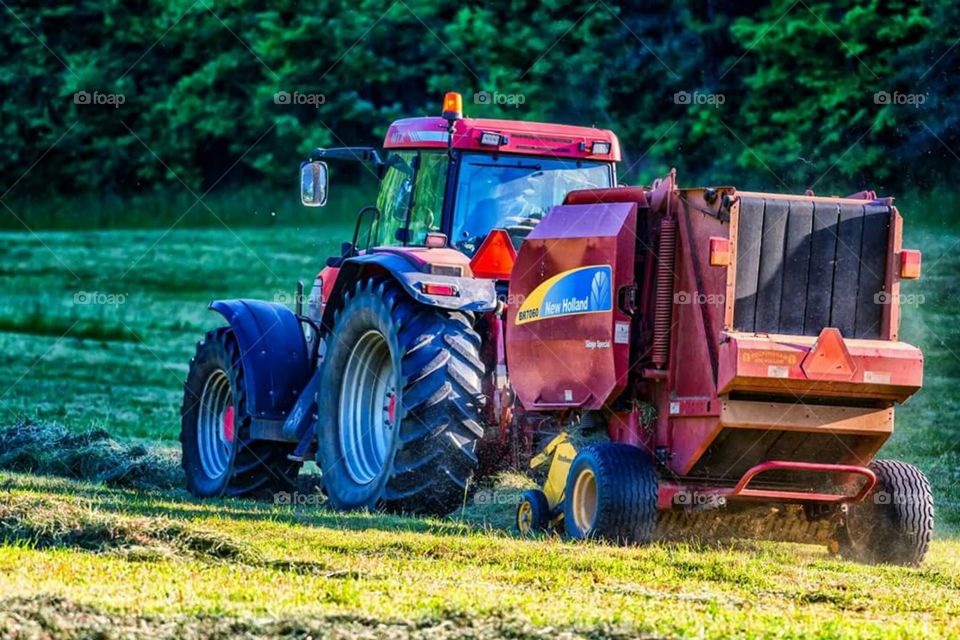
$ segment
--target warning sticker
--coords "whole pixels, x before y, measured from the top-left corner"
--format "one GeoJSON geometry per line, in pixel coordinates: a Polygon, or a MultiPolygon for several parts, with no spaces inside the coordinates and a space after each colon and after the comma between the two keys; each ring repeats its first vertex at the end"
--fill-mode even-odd
{"type": "Polygon", "coordinates": [[[777,378],[789,378],[789,367],[784,366],[770,365],[768,368],[768,377],[777,378]]]}
{"type": "Polygon", "coordinates": [[[864,371],[864,382],[868,383],[885,384],[889,384],[891,379],[891,374],[888,372],[884,372],[864,371]]]}
{"type": "Polygon", "coordinates": [[[630,327],[628,322],[615,322],[615,337],[614,342],[617,344],[629,344],[629,339],[630,327]]]}

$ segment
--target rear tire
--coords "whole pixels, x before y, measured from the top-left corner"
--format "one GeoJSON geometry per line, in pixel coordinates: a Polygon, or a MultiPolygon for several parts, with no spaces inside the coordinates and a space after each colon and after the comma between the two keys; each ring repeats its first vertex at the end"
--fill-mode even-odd
{"type": "Polygon", "coordinates": [[[287,459],[287,454],[292,452],[292,445],[252,439],[250,435],[250,417],[247,412],[243,367],[237,342],[232,330],[225,327],[207,333],[198,345],[185,382],[181,416],[182,466],[185,472],[188,490],[195,496],[204,498],[225,496],[266,495],[294,489],[301,464],[287,459]]]}
{"type": "Polygon", "coordinates": [[[872,564],[886,563],[916,567],[923,561],[932,538],[934,521],[934,502],[929,482],[923,473],[912,465],[898,461],[878,460],[870,463],[870,468],[877,476],[877,485],[862,503],[851,505],[837,534],[840,552],[843,557],[860,562],[872,564]]]}
{"type": "Polygon", "coordinates": [[[564,500],[564,517],[566,532],[574,539],[600,539],[616,543],[645,544],[653,539],[657,522],[658,473],[651,459],[639,448],[621,443],[605,442],[585,448],[576,456],[568,474],[564,500]]]}
{"type": "Polygon", "coordinates": [[[318,461],[331,505],[341,510],[386,508],[393,511],[423,514],[446,515],[461,505],[478,462],[475,451],[477,441],[483,434],[480,415],[484,366],[480,358],[481,339],[473,329],[470,315],[416,304],[394,283],[380,279],[358,282],[334,318],[332,334],[329,339],[321,388],[322,415],[318,433],[318,461]]]}

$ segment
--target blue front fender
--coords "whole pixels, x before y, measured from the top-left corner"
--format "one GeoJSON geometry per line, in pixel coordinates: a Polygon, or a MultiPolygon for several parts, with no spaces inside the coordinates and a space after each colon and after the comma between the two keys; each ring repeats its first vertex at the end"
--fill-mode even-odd
{"type": "Polygon", "coordinates": [[[284,420],[311,376],[311,362],[301,324],[293,312],[283,305],[256,300],[220,300],[211,302],[209,308],[224,316],[234,333],[241,351],[247,411],[253,418],[263,420],[284,420]]]}

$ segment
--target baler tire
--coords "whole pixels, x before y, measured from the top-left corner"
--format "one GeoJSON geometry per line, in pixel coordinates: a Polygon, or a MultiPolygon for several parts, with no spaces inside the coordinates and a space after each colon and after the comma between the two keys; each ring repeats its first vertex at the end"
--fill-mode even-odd
{"type": "Polygon", "coordinates": [[[923,561],[932,538],[934,521],[934,501],[929,481],[919,469],[907,463],[889,460],[875,460],[868,466],[877,475],[877,485],[862,503],[851,505],[836,536],[841,556],[859,562],[871,564],[891,564],[916,567],[923,561]]]}
{"type": "Polygon", "coordinates": [[[191,359],[181,407],[181,425],[182,467],[185,473],[188,492],[199,498],[254,496],[268,496],[295,489],[301,463],[288,460],[287,455],[293,451],[293,445],[250,438],[251,418],[247,411],[244,372],[239,346],[232,330],[227,326],[209,332],[197,345],[195,356],[191,359]],[[212,376],[226,374],[234,412],[232,446],[228,446],[226,465],[222,474],[213,475],[204,468],[200,451],[200,415],[205,386],[212,376]]]}
{"type": "Polygon", "coordinates": [[[324,408],[319,426],[317,459],[331,506],[343,510],[383,508],[395,512],[445,516],[463,504],[478,462],[475,450],[481,436],[482,382],[485,370],[480,356],[481,338],[474,330],[471,314],[425,306],[414,301],[391,280],[380,278],[359,281],[334,316],[321,385],[320,404],[324,408]],[[348,453],[342,439],[353,432],[360,443],[369,429],[343,430],[344,418],[340,406],[350,361],[361,340],[372,332],[378,334],[389,348],[390,374],[395,377],[389,434],[380,440],[374,456],[354,445],[348,453]]]}
{"type": "Polygon", "coordinates": [[[653,540],[658,520],[658,472],[652,460],[639,448],[622,443],[604,442],[580,450],[569,470],[564,496],[564,521],[567,534],[573,539],[599,539],[616,543],[645,544],[653,540]],[[578,522],[584,518],[577,516],[578,484],[587,473],[593,474],[595,489],[595,514],[589,524],[578,522]]]}
{"type": "Polygon", "coordinates": [[[518,534],[522,536],[532,536],[546,532],[549,528],[551,520],[551,511],[548,500],[544,492],[538,489],[532,489],[522,492],[517,508],[515,527],[518,534]]]}

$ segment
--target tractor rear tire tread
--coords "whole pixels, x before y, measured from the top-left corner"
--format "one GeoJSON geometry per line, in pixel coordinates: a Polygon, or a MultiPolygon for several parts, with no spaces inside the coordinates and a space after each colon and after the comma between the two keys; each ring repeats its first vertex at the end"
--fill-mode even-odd
{"type": "Polygon", "coordinates": [[[413,431],[413,437],[403,438],[396,454],[393,474],[386,486],[396,495],[406,494],[413,487],[418,488],[412,495],[389,501],[388,508],[404,512],[446,514],[458,507],[478,463],[475,451],[477,436],[475,426],[480,417],[482,402],[481,382],[485,372],[479,353],[481,340],[472,327],[473,315],[422,308],[389,284],[382,284],[384,288],[396,291],[392,313],[408,331],[400,331],[401,369],[404,379],[403,402],[405,412],[401,432],[412,435],[405,427],[411,423],[425,427],[413,431]],[[403,322],[403,317],[416,317],[416,322],[403,322]]]}
{"type": "MultiPolygon", "coordinates": [[[[343,499],[339,498],[341,490],[335,488],[333,503],[339,508],[385,508],[392,511],[417,514],[446,515],[461,505],[478,464],[475,449],[481,430],[482,389],[481,384],[485,371],[480,355],[481,338],[473,328],[474,315],[424,306],[414,301],[394,282],[385,278],[374,278],[360,281],[350,289],[334,317],[333,333],[355,322],[373,322],[387,337],[398,360],[398,412],[394,450],[386,464],[381,488],[375,492],[348,487],[350,480],[336,469],[333,483],[342,483],[343,499]],[[365,321],[358,320],[356,314],[368,314],[365,321]]],[[[325,459],[331,459],[337,454],[331,441],[323,447],[328,452],[318,458],[323,469],[325,459]]],[[[330,417],[325,428],[336,432],[339,418],[330,417]]],[[[349,345],[335,343],[331,349],[345,350],[349,345]]],[[[340,384],[337,375],[331,373],[329,383],[340,384]]]]}

